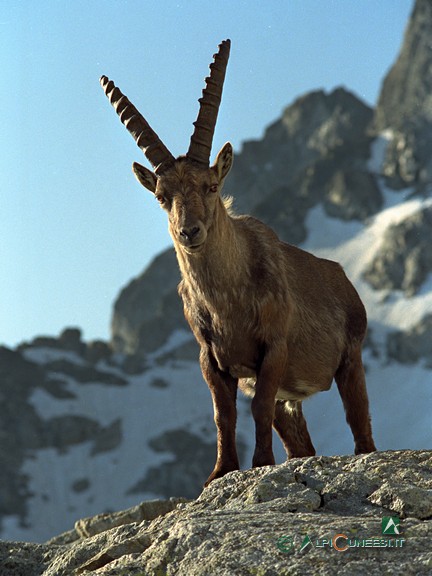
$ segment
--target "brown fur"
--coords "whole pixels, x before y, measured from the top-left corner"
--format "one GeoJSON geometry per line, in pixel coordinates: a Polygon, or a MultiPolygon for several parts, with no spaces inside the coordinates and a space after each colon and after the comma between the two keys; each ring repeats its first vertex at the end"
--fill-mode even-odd
{"type": "Polygon", "coordinates": [[[182,157],[159,176],[134,163],[134,172],[141,183],[153,192],[168,214],[169,226],[182,275],[179,291],[183,301],[185,316],[200,346],[200,365],[212,395],[217,433],[217,463],[207,482],[239,467],[235,441],[237,386],[252,397],[252,411],[256,427],[256,445],[252,466],[273,465],[272,426],[277,430],[289,457],[315,455],[300,405],[304,399],[317,392],[329,389],[335,377],[354,438],[356,454],[374,450],[361,354],[361,347],[366,329],[366,313],[358,294],[337,263],[323,259],[280,241],[274,232],[254,217],[233,215],[221,196],[223,182],[232,165],[232,147],[227,143],[219,153],[213,167],[204,168],[182,157]]]}

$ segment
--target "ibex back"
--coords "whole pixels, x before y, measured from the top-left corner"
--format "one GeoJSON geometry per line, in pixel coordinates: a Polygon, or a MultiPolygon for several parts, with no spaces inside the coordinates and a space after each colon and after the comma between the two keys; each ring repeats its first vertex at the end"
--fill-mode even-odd
{"type": "Polygon", "coordinates": [[[278,433],[289,457],[313,456],[315,452],[302,412],[302,401],[314,393],[329,389],[335,378],[354,438],[356,454],[374,451],[361,351],[367,323],[365,309],[355,289],[337,263],[316,257],[298,248],[282,242],[272,230],[254,217],[233,215],[229,202],[221,196],[223,184],[233,162],[233,151],[229,142],[222,147],[213,165],[209,166],[211,147],[230,48],[229,40],[222,42],[210,68],[188,152],[184,157],[174,158],[139,112],[108,78],[101,77],[102,87],[121,119],[154,168],[154,172],[134,162],[133,170],[140,183],[152,192],[168,215],[169,226],[182,276],[179,289],[183,302],[185,316],[200,346],[200,366],[212,395],[217,433],[217,462],[206,483],[239,467],[235,440],[237,387],[252,396],[252,412],[256,428],[256,443],[252,466],[274,464],[272,445],[272,425],[278,433]]]}

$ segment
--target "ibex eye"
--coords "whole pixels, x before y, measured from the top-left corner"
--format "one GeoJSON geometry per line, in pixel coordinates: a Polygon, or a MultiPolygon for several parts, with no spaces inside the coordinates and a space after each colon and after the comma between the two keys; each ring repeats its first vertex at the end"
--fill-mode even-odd
{"type": "Polygon", "coordinates": [[[212,193],[216,193],[218,190],[218,186],[219,185],[215,184],[211,186],[210,185],[209,192],[212,193]]]}
{"type": "Polygon", "coordinates": [[[166,199],[162,196],[156,196],[157,201],[162,205],[164,205],[166,201],[166,199]]]}

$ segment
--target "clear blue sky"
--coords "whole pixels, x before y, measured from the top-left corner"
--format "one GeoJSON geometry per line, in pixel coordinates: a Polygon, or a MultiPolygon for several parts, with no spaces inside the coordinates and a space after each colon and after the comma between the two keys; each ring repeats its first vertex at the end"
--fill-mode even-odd
{"type": "Polygon", "coordinates": [[[165,217],[150,194],[136,183],[131,171],[131,162],[142,161],[142,154],[119,121],[99,86],[99,77],[104,73],[114,80],[144,114],[175,156],[186,151],[209,63],[220,40],[231,37],[232,49],[213,152],[229,139],[238,151],[243,140],[259,138],[265,129],[297,97],[311,90],[343,85],[371,104],[375,104],[383,77],[397,55],[413,2],[409,0],[130,0],[0,0],[1,95],[0,178],[0,344],[13,345],[38,335],[57,335],[65,326],[80,325],[86,339],[108,338],[112,304],[121,287],[142,271],[156,253],[170,245],[165,217]]]}

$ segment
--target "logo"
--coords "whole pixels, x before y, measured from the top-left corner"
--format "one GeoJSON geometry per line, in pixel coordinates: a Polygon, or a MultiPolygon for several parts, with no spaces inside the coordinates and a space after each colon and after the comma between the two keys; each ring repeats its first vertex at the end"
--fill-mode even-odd
{"type": "Polygon", "coordinates": [[[382,535],[400,535],[400,521],[399,517],[382,517],[382,535]]]}
{"type": "Polygon", "coordinates": [[[312,541],[308,535],[306,535],[301,543],[300,552],[303,552],[309,545],[313,546],[313,545],[312,541]]]}
{"type": "Polygon", "coordinates": [[[346,552],[350,550],[369,548],[402,548],[407,541],[403,538],[398,537],[401,533],[399,517],[383,517],[381,523],[382,536],[362,537],[354,537],[345,533],[338,533],[332,536],[321,537],[312,539],[308,534],[300,536],[281,535],[276,542],[277,549],[286,554],[301,553],[308,551],[310,547],[316,549],[323,548],[332,549],[338,552],[346,552]],[[391,537],[384,538],[386,535],[391,537]]]}
{"type": "Polygon", "coordinates": [[[290,536],[281,536],[277,541],[276,545],[281,552],[288,553],[292,551],[294,546],[294,542],[292,537],[290,536]]]}

